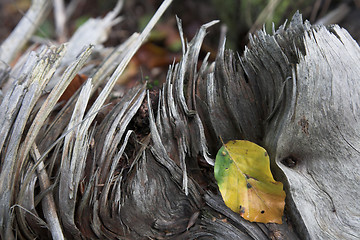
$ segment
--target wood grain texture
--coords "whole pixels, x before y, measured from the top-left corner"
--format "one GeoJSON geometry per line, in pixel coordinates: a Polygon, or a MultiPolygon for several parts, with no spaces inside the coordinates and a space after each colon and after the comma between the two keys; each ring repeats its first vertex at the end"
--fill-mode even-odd
{"type": "MultiPolygon", "coordinates": [[[[28,62],[19,62],[16,68],[3,67],[1,84],[12,81],[11,87],[5,88],[0,110],[0,235],[2,239],[25,238],[48,238],[52,235],[69,239],[291,239],[358,239],[360,226],[359,191],[360,151],[359,100],[360,52],[359,47],[346,31],[337,26],[312,26],[296,13],[291,22],[270,34],[260,31],[250,38],[250,45],[241,55],[225,49],[225,40],[221,45],[215,62],[209,62],[208,55],[199,63],[199,52],[207,31],[216,21],[204,25],[190,42],[185,41],[179,18],[178,22],[183,48],[183,59],[170,66],[165,83],[157,94],[147,91],[144,84],[134,87],[114,102],[109,97],[117,80],[134,54],[168,5],[164,5],[143,34],[135,34],[98,65],[81,88],[70,98],[62,109],[56,112],[56,102],[75,75],[79,73],[89,56],[91,47],[70,64],[67,71],[54,73],[64,54],[63,47],[49,48],[28,54],[28,62]],[[220,137],[225,142],[236,139],[251,140],[268,150],[275,179],[283,182],[287,195],[283,224],[264,224],[248,222],[225,206],[211,173],[215,155],[221,144],[220,137]],[[49,80],[59,82],[49,95],[42,91],[49,80]],[[146,121],[147,129],[135,128],[137,119],[146,121]],[[8,72],[16,73],[17,79],[8,79],[8,72]],[[95,117],[103,110],[105,116],[100,120],[95,117]],[[92,96],[99,88],[103,89],[97,97],[92,96]],[[105,110],[103,106],[106,101],[112,102],[105,110]],[[43,227],[51,223],[51,228],[43,227]]],[[[116,19],[114,14],[107,24],[116,19]]]]}
{"type": "Polygon", "coordinates": [[[299,62],[294,71],[295,87],[292,103],[278,141],[275,158],[277,163],[284,173],[289,184],[288,189],[304,224],[309,238],[336,239],[358,239],[360,235],[359,231],[360,225],[360,207],[355,203],[360,196],[359,172],[360,168],[360,155],[359,148],[360,126],[358,122],[359,114],[359,91],[360,87],[359,78],[360,69],[357,63],[360,59],[360,50],[358,45],[344,29],[335,26],[328,29],[321,27],[313,29],[306,34],[304,39],[306,55],[301,57],[299,62]],[[287,167],[280,161],[289,156],[296,158],[297,164],[292,168],[287,167]]]}
{"type": "Polygon", "coordinates": [[[359,68],[357,63],[360,56],[359,47],[346,31],[337,26],[326,27],[322,26],[311,26],[307,23],[303,23],[300,15],[296,14],[287,28],[281,28],[272,36],[260,31],[252,40],[251,49],[246,49],[243,56],[238,58],[231,52],[220,52],[213,75],[208,76],[206,85],[204,81],[198,83],[202,106],[206,103],[207,110],[201,111],[204,119],[212,123],[204,128],[214,131],[213,135],[221,136],[225,140],[242,138],[260,143],[269,151],[277,177],[287,184],[287,211],[302,239],[359,239],[359,206],[354,204],[359,197],[359,126],[358,122],[359,110],[359,68]]]}

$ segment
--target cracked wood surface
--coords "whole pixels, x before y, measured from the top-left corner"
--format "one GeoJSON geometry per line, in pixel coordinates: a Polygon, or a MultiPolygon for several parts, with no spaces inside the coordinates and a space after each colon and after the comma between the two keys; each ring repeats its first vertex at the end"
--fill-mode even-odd
{"type": "MultiPolygon", "coordinates": [[[[4,68],[12,74],[0,74],[0,83],[12,82],[1,99],[0,132],[1,153],[0,224],[0,236],[5,239],[47,237],[77,239],[117,239],[333,239],[359,239],[360,207],[355,203],[360,196],[359,181],[359,100],[360,52],[359,47],[346,31],[337,26],[312,26],[297,13],[289,24],[269,35],[262,31],[251,37],[250,45],[241,56],[225,50],[223,41],[215,63],[208,62],[208,55],[198,67],[200,47],[207,31],[215,22],[204,25],[191,42],[183,41],[183,59],[170,67],[166,81],[158,95],[158,102],[154,104],[144,86],[137,86],[129,91],[114,105],[101,122],[92,124],[110,93],[117,79],[156,21],[152,21],[145,33],[133,36],[130,40],[117,48],[95,70],[84,85],[54,117],[52,122],[45,116],[50,115],[60,93],[87,59],[88,54],[80,55],[69,68],[74,71],[52,75],[64,53],[61,47],[53,49],[60,51],[49,63],[49,74],[39,83],[32,79],[38,76],[31,71],[40,68],[54,53],[51,48],[29,54],[25,67],[4,68]],[[192,174],[193,169],[199,169],[199,162],[207,163],[209,168],[220,145],[220,137],[225,141],[232,139],[244,139],[252,141],[266,148],[270,156],[275,177],[283,182],[287,192],[286,207],[283,224],[261,224],[248,222],[225,206],[217,189],[210,191],[201,187],[192,174]],[[131,127],[131,121],[142,106],[148,114],[150,133],[140,140],[131,127]],[[62,79],[45,103],[36,100],[48,96],[43,91],[47,81],[62,79]],[[100,85],[105,85],[101,94],[91,104],[90,97],[100,85]],[[40,191],[38,182],[44,180],[49,188],[40,191]],[[31,125],[35,129],[33,137],[28,131],[31,125]],[[48,230],[46,222],[55,221],[48,230]],[[60,215],[46,215],[56,210],[60,215]],[[47,174],[36,171],[37,166],[47,174]],[[20,76],[10,80],[9,76],[20,76]],[[37,207],[41,201],[43,208],[37,207]],[[45,196],[52,193],[53,198],[45,196]]],[[[179,29],[182,37],[181,23],[178,19],[179,29]]],[[[214,184],[210,178],[208,185],[214,184]]]]}
{"type": "Polygon", "coordinates": [[[302,239],[359,239],[360,207],[355,203],[360,195],[359,173],[360,169],[360,147],[359,143],[360,131],[359,119],[360,95],[359,70],[360,50],[358,45],[345,30],[337,26],[311,26],[306,21],[303,25],[300,15],[296,14],[287,28],[281,27],[273,36],[260,32],[252,40],[250,49],[246,49],[244,55],[239,59],[230,52],[221,55],[216,63],[214,77],[208,77],[207,85],[199,83],[200,93],[209,110],[202,119],[210,119],[212,127],[204,126],[225,140],[242,138],[256,142],[262,145],[268,150],[273,162],[272,168],[276,173],[276,177],[286,185],[287,197],[287,212],[294,223],[294,227],[302,239]]]}

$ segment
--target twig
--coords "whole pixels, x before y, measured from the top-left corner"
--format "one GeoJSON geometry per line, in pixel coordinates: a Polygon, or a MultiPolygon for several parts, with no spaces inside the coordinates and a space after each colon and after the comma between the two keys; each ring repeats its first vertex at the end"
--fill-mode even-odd
{"type": "Polygon", "coordinates": [[[272,0],[268,2],[268,3],[262,11],[257,18],[255,22],[250,29],[247,35],[254,33],[257,29],[257,28],[263,24],[269,19],[273,16],[275,8],[277,7],[280,2],[280,0],[272,0]]]}
{"type": "Polygon", "coordinates": [[[54,9],[55,21],[56,31],[57,37],[59,42],[65,42],[67,38],[67,33],[66,22],[67,22],[65,10],[64,1],[62,0],[55,0],[53,1],[54,5],[54,9]]]}
{"type": "Polygon", "coordinates": [[[51,5],[51,1],[45,0],[33,0],[30,8],[7,39],[1,44],[0,49],[0,60],[1,60],[9,64],[15,57],[16,55],[22,48],[36,31],[43,20],[49,12],[51,5]]]}
{"type": "MultiPolygon", "coordinates": [[[[42,201],[43,212],[53,238],[54,239],[60,239],[58,240],[64,239],[64,238],[61,227],[56,210],[56,207],[53,196],[50,191],[49,193],[45,195],[42,201]]],[[[39,178],[39,182],[41,190],[44,191],[50,187],[50,181],[47,173],[44,167],[44,164],[42,160],[37,167],[37,174],[39,178]]],[[[31,150],[31,154],[32,154],[35,161],[41,157],[41,155],[35,143],[33,146],[31,150]]]]}
{"type": "Polygon", "coordinates": [[[66,19],[69,19],[73,14],[80,4],[86,0],[73,0],[69,2],[65,11],[66,17],[66,19]]]}
{"type": "Polygon", "coordinates": [[[339,23],[341,20],[345,18],[350,11],[351,9],[345,2],[338,7],[314,23],[317,25],[326,25],[339,23]]]}

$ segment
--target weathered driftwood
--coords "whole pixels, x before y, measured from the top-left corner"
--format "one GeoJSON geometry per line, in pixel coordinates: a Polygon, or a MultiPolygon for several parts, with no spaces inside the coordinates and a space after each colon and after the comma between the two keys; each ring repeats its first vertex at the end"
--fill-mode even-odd
{"type": "Polygon", "coordinates": [[[183,39],[183,59],[169,68],[166,82],[157,95],[151,94],[141,85],[127,92],[107,113],[103,120],[96,119],[118,78],[161,14],[171,2],[167,0],[142,34],[136,34],[125,43],[117,48],[89,73],[90,78],[78,92],[58,111],[55,106],[60,96],[76,73],[82,69],[94,47],[89,46],[69,64],[62,63],[66,45],[48,48],[28,54],[27,61],[18,61],[25,67],[3,68],[0,83],[14,82],[4,92],[0,110],[0,158],[0,235],[2,239],[20,239],[47,238],[62,239],[319,239],[359,239],[360,211],[356,201],[359,197],[359,126],[358,122],[359,94],[359,47],[344,29],[337,27],[311,26],[297,13],[288,26],[283,26],[271,35],[261,31],[251,39],[251,47],[241,56],[225,50],[223,41],[215,63],[209,63],[206,57],[198,69],[198,55],[206,32],[215,22],[204,25],[190,43],[183,39]],[[216,151],[221,146],[220,137],[225,141],[232,139],[247,139],[262,145],[268,150],[276,178],[283,181],[287,195],[283,225],[249,223],[225,206],[212,178],[206,178],[206,189],[200,183],[201,169],[211,169],[216,151]],[[149,131],[136,132],[135,121],[141,115],[149,120],[149,131]],[[94,102],[89,99],[96,89],[103,89],[94,102]],[[50,81],[56,82],[48,94],[43,91],[50,81]],[[64,72],[60,71],[61,66],[68,67],[64,72]]]}
{"type": "Polygon", "coordinates": [[[203,119],[208,119],[208,131],[227,140],[240,137],[257,142],[269,150],[273,163],[273,168],[277,173],[277,177],[285,183],[288,195],[286,210],[293,222],[293,226],[302,239],[358,239],[360,226],[359,216],[360,208],[354,203],[359,196],[359,145],[357,141],[359,134],[358,116],[359,112],[359,92],[358,73],[360,69],[357,64],[360,56],[359,46],[346,31],[335,25],[327,28],[323,26],[312,27],[307,23],[303,24],[300,16],[296,14],[286,30],[282,26],[272,37],[261,31],[251,42],[252,48],[245,50],[244,57],[238,58],[231,53],[225,53],[221,50],[216,64],[214,73],[207,78],[207,84],[198,82],[201,103],[209,110],[203,111],[203,119]]]}

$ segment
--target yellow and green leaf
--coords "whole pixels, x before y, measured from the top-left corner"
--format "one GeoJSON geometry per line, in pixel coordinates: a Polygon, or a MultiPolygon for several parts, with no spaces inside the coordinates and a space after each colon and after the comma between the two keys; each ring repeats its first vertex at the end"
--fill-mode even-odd
{"type": "Polygon", "coordinates": [[[273,223],[282,223],[282,218],[285,202],[285,194],[282,183],[275,181],[270,170],[270,164],[269,157],[265,149],[252,142],[241,140],[233,140],[223,145],[217,153],[214,169],[214,174],[222,196],[225,203],[231,210],[240,214],[243,218],[252,222],[273,223]]]}

